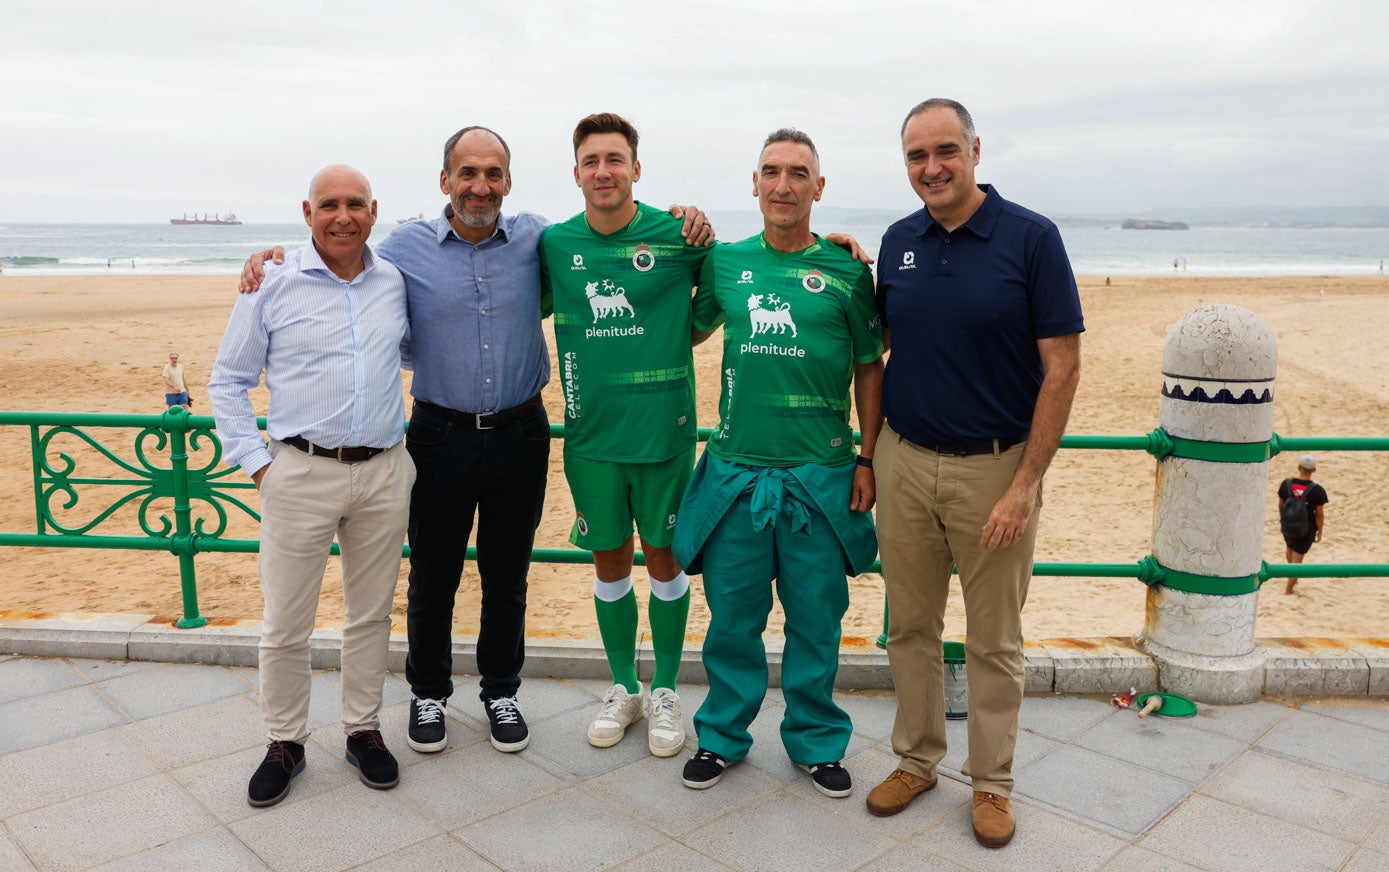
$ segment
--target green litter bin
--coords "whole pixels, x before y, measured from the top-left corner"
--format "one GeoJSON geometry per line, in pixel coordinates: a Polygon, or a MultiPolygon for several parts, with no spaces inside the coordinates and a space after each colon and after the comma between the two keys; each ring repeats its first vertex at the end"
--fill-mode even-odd
{"type": "Polygon", "coordinates": [[[966,719],[968,714],[969,694],[965,664],[965,651],[963,642],[945,641],[943,645],[943,675],[945,714],[946,719],[966,719]]]}

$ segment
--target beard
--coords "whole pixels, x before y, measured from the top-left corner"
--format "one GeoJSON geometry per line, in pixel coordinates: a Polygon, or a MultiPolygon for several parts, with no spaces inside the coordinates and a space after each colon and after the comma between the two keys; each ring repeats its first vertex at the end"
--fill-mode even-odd
{"type": "Polygon", "coordinates": [[[497,220],[500,212],[502,197],[494,195],[489,201],[486,207],[480,211],[468,209],[462,197],[455,199],[452,203],[454,213],[466,226],[477,229],[489,227],[497,220]]]}

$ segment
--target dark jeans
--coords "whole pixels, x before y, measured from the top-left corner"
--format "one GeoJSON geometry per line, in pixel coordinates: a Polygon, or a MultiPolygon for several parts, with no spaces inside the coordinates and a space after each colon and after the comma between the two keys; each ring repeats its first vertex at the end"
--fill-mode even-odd
{"type": "Polygon", "coordinates": [[[543,408],[508,426],[490,430],[471,430],[417,405],[413,410],[406,446],[417,468],[417,478],[411,495],[408,537],[411,548],[407,617],[409,647],[405,674],[416,697],[447,698],[452,694],[452,617],[475,511],[478,519],[477,562],[482,594],[477,654],[482,700],[516,695],[523,661],[527,577],[535,534],[543,509],[550,440],[548,419],[543,408]]]}

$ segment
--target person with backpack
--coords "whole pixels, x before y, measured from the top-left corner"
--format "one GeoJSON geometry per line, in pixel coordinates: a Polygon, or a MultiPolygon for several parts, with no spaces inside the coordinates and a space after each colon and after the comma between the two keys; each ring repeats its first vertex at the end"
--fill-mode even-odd
{"type": "MultiPolygon", "coordinates": [[[[1286,546],[1286,561],[1291,564],[1301,564],[1313,543],[1321,541],[1324,529],[1324,505],[1330,501],[1323,486],[1312,481],[1312,474],[1318,465],[1314,455],[1304,454],[1298,459],[1298,475],[1284,479],[1278,489],[1280,527],[1286,546]]],[[[1297,583],[1297,578],[1288,578],[1284,594],[1292,594],[1297,583]]]]}

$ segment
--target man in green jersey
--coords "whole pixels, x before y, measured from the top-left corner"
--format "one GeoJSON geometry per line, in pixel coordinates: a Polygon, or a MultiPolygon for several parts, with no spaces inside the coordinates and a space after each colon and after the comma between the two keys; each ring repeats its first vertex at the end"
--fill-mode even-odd
{"type": "Polygon", "coordinates": [[[841,762],[851,731],[850,717],[832,701],[842,619],[848,603],[847,575],[865,571],[877,551],[870,511],[876,496],[871,460],[878,433],[883,351],[871,272],[847,253],[810,231],[810,212],[826,184],[812,140],[799,130],[781,129],[767,137],[752,181],[765,220],[762,234],[714,250],[704,261],[692,309],[697,340],[724,324],[720,421],[694,474],[679,512],[673,554],[691,572],[702,572],[711,618],[702,652],[710,691],[695,717],[700,749],[684,766],[684,785],[701,790],[717,782],[727,766],[744,758],[753,744],[748,728],[765,698],[768,673],[762,636],[772,604],[772,581],[785,613],[782,683],[786,704],[780,735],[790,760],[809,772],[818,791],[833,797],[848,796],[853,784],[841,762]],[[862,427],[862,453],[856,458],[848,419],[851,381],[862,427]]]}
{"type": "Polygon", "coordinates": [[[564,464],[577,515],[570,541],[595,555],[594,605],[614,683],[586,734],[592,746],[609,747],[620,741],[629,725],[649,711],[648,742],[652,755],[670,757],[682,750],[686,735],[676,687],[689,605],[689,580],[670,551],[680,501],[690,477],[696,434],[690,311],[691,292],[709,248],[689,246],[681,236],[682,221],[633,199],[632,186],[640,179],[637,130],[618,114],[602,113],[583,118],[574,131],[575,179],[585,198],[584,212],[546,229],[541,240],[543,308],[553,310],[564,399],[564,464]],[[637,679],[635,662],[638,610],[632,579],[634,522],[640,538],[652,589],[648,609],[656,665],[649,695],[637,679]]]}

